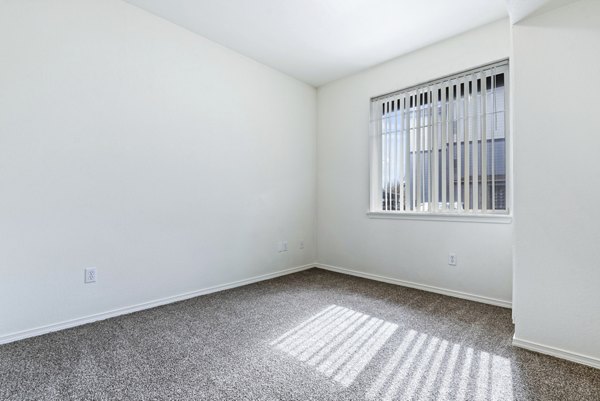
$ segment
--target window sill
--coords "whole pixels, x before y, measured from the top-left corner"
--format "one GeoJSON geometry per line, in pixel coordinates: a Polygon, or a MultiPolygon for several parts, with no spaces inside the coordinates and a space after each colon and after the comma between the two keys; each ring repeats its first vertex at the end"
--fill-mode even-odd
{"type": "Polygon", "coordinates": [[[507,214],[486,214],[464,213],[459,214],[447,213],[408,212],[401,212],[367,211],[367,218],[380,219],[389,219],[412,220],[460,222],[484,223],[505,224],[510,224],[512,221],[512,216],[507,214]]]}

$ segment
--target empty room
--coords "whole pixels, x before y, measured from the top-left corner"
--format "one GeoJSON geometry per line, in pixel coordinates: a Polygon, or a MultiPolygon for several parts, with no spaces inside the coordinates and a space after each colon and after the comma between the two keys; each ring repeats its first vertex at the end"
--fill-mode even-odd
{"type": "Polygon", "coordinates": [[[600,0],[0,0],[0,401],[131,400],[436,400],[567,400],[600,401],[600,123],[600,0]]]}

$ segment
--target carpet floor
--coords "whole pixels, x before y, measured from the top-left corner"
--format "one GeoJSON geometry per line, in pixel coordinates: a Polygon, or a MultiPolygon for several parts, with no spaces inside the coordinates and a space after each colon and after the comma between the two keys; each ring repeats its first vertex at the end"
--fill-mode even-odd
{"type": "Polygon", "coordinates": [[[306,271],[161,307],[0,346],[0,400],[400,400],[600,400],[600,370],[511,347],[513,329],[510,310],[316,269],[306,271]]]}

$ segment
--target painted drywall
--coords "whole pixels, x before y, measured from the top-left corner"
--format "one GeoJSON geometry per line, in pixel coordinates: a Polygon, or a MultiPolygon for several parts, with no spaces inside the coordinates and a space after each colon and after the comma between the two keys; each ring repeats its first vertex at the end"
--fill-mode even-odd
{"type": "Polygon", "coordinates": [[[411,282],[510,302],[512,295],[512,224],[495,224],[463,222],[368,219],[369,181],[368,141],[370,97],[376,96],[490,62],[506,58],[510,55],[510,36],[508,20],[501,20],[399,58],[344,79],[318,88],[318,259],[320,263],[411,282]],[[457,253],[458,265],[450,268],[447,263],[449,251],[457,253]]]}
{"type": "Polygon", "coordinates": [[[595,119],[599,106],[597,93],[600,83],[598,68],[600,61],[600,2],[583,0],[519,22],[513,28],[513,48],[515,61],[513,65],[515,202],[515,284],[514,311],[516,322],[516,339],[595,358],[600,367],[600,210],[597,203],[600,198],[600,166],[597,162],[600,137],[595,119]]]}
{"type": "Polygon", "coordinates": [[[204,39],[199,36],[119,0],[67,0],[39,2],[8,0],[0,2],[0,336],[278,271],[315,261],[316,89],[204,39]],[[84,267],[98,267],[98,283],[84,285],[84,267]],[[289,252],[277,253],[277,240],[288,240],[289,252]]]}

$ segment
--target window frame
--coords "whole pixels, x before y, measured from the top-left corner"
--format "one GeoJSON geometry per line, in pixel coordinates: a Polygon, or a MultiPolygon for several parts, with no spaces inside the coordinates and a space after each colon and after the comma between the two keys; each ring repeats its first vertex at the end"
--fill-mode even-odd
{"type": "Polygon", "coordinates": [[[368,218],[383,219],[428,220],[466,222],[495,223],[512,223],[513,201],[513,184],[512,163],[513,157],[510,108],[511,99],[510,94],[510,60],[505,58],[437,78],[383,94],[371,97],[369,101],[369,126],[368,130],[369,140],[369,206],[367,212],[368,218]],[[481,210],[431,211],[417,211],[383,210],[381,176],[379,171],[383,156],[380,142],[374,132],[374,115],[373,102],[379,99],[401,93],[438,84],[450,79],[464,76],[468,74],[495,67],[504,67],[504,127],[505,149],[505,194],[506,210],[498,210],[482,212],[481,210]]]}

